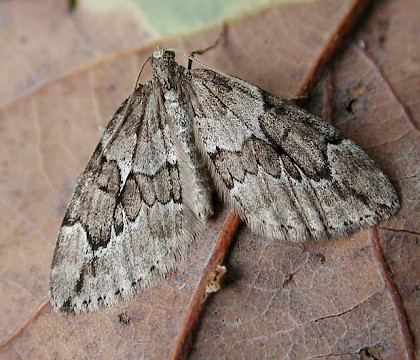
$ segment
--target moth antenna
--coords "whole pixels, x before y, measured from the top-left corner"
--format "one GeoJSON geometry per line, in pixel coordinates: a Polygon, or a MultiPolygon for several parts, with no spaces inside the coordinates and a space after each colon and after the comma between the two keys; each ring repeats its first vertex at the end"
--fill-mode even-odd
{"type": "Polygon", "coordinates": [[[176,53],[185,57],[190,61],[194,62],[212,71],[233,81],[247,88],[249,87],[249,83],[236,77],[223,72],[209,65],[202,61],[197,59],[192,55],[185,52],[181,50],[173,48],[167,48],[169,49],[165,49],[165,51],[171,51],[176,53]]]}

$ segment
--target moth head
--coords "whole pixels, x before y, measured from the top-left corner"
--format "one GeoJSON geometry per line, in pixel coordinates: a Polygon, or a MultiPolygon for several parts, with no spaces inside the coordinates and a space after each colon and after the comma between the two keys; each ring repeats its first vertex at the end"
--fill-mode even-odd
{"type": "Polygon", "coordinates": [[[155,60],[160,61],[164,59],[170,60],[174,60],[175,54],[174,52],[163,48],[157,47],[155,51],[154,51],[152,55],[152,59],[155,60]]]}
{"type": "Polygon", "coordinates": [[[158,59],[162,57],[165,51],[165,49],[161,48],[158,46],[154,52],[152,56],[153,58],[158,59]]]}
{"type": "Polygon", "coordinates": [[[152,62],[153,69],[155,70],[159,68],[163,68],[172,66],[175,62],[175,53],[172,51],[164,49],[158,47],[154,52],[151,58],[152,62]]]}
{"type": "Polygon", "coordinates": [[[154,52],[151,58],[152,65],[153,69],[153,78],[162,85],[167,85],[174,76],[175,69],[177,68],[175,60],[175,54],[173,51],[162,49],[158,47],[154,52]]]}

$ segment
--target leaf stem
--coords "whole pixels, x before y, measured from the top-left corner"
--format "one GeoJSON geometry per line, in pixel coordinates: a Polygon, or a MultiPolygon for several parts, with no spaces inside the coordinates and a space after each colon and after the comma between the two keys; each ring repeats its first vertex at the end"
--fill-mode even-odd
{"type": "Polygon", "coordinates": [[[225,255],[228,250],[237,229],[240,223],[240,218],[234,211],[228,215],[213,249],[212,254],[204,270],[199,283],[189,303],[186,314],[184,318],[184,322],[176,340],[176,344],[170,356],[170,359],[185,359],[188,354],[194,330],[199,318],[200,313],[203,306],[206,295],[205,291],[208,281],[209,276],[222,262],[225,255]]]}

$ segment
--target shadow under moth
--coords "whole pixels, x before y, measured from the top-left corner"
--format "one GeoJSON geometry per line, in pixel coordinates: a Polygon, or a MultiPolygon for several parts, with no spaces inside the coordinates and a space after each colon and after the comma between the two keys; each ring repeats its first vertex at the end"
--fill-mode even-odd
{"type": "Polygon", "coordinates": [[[175,62],[175,51],[158,48],[149,59],[153,69],[152,78],[144,85],[137,81],[132,95],[123,102],[107,126],[77,185],[60,228],[52,263],[50,282],[51,302],[55,310],[70,313],[89,311],[126,299],[162,278],[187,254],[188,247],[213,212],[211,199],[213,190],[236,211],[253,232],[273,240],[296,242],[337,238],[390,217],[399,207],[398,198],[389,180],[363,150],[342,135],[340,131],[313,115],[242,80],[210,68],[187,69],[175,62]]]}

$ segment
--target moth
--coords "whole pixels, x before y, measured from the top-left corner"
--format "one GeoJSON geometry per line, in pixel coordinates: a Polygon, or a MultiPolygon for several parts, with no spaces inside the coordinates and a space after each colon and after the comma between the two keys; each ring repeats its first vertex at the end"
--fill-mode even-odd
{"type": "Polygon", "coordinates": [[[175,51],[158,48],[149,59],[153,70],[151,78],[145,85],[137,83],[133,92],[121,105],[107,126],[75,189],[61,225],[53,257],[50,281],[50,297],[54,310],[70,313],[90,311],[126,299],[162,278],[187,254],[188,246],[199,233],[207,218],[213,214],[212,195],[213,190],[239,214],[241,218],[255,233],[273,240],[299,242],[337,238],[390,217],[399,207],[398,198],[391,183],[367,154],[334,127],[285,100],[280,99],[245,81],[210,68],[187,69],[175,62],[175,51]]]}

